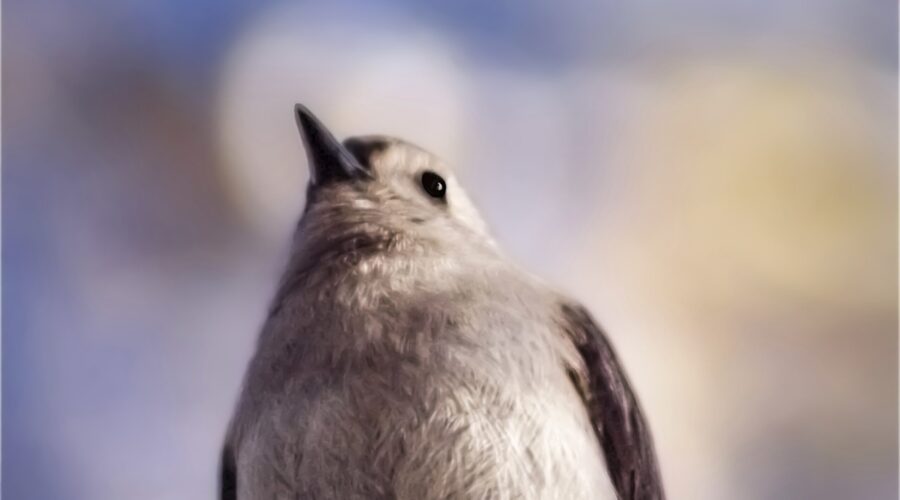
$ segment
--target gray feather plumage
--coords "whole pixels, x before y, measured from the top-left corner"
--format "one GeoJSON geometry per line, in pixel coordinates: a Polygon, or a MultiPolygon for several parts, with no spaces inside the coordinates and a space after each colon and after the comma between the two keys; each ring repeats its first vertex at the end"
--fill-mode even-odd
{"type": "MultiPolygon", "coordinates": [[[[483,222],[447,167],[417,147],[394,139],[366,138],[370,148],[351,147],[359,162],[372,172],[372,179],[312,186],[307,207],[298,226],[289,263],[261,333],[226,440],[222,497],[245,499],[531,499],[564,500],[625,498],[610,472],[596,414],[583,391],[591,391],[591,369],[567,325],[572,325],[561,305],[570,302],[507,261],[488,234],[483,222]],[[438,172],[447,182],[447,200],[432,200],[417,185],[421,170],[438,172]]],[[[644,438],[657,483],[648,433],[644,438]]],[[[663,498],[659,495],[628,498],[663,498]]]]}

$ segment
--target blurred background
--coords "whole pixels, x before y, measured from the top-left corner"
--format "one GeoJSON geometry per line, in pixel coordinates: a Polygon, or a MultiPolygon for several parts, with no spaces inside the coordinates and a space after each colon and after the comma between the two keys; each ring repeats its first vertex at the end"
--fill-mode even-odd
{"type": "Polygon", "coordinates": [[[417,142],[454,164],[505,248],[521,263],[586,302],[605,326],[624,359],[651,421],[670,498],[695,500],[820,499],[896,499],[898,495],[897,278],[897,3],[885,0],[628,1],[266,1],[6,0],[3,6],[3,211],[2,493],[11,500],[213,499],[219,446],[259,327],[286,254],[288,238],[304,202],[305,158],[291,113],[294,102],[306,103],[340,136],[385,132],[417,142]]]}

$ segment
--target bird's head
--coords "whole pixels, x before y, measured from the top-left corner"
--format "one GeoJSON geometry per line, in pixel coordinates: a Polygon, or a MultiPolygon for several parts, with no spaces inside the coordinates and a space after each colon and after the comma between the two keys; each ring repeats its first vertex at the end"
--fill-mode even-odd
{"type": "Polygon", "coordinates": [[[329,241],[348,245],[396,242],[414,246],[438,248],[461,245],[493,250],[494,244],[481,217],[449,167],[433,155],[414,145],[399,139],[381,136],[354,137],[341,142],[305,107],[298,104],[295,108],[296,119],[306,149],[310,173],[306,207],[298,229],[298,237],[306,243],[323,245],[329,241]]]}

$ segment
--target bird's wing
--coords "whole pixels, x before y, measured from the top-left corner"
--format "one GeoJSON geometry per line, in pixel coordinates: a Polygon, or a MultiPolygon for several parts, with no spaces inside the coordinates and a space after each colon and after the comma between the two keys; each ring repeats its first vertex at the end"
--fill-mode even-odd
{"type": "Polygon", "coordinates": [[[218,485],[219,491],[219,500],[236,500],[237,496],[236,485],[236,467],[232,447],[226,444],[223,448],[220,459],[219,468],[219,481],[218,485]]]}
{"type": "Polygon", "coordinates": [[[562,306],[562,327],[577,349],[584,366],[571,369],[570,374],[583,399],[598,439],[605,455],[607,467],[620,500],[664,500],[665,496],[659,473],[650,431],[627,378],[608,339],[587,310],[579,304],[565,301],[562,306]]]}

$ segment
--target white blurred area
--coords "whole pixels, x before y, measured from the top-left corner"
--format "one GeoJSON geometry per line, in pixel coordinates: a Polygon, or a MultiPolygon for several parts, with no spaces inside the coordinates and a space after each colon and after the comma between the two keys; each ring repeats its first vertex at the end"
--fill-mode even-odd
{"type": "MultiPolygon", "coordinates": [[[[811,14],[794,2],[755,8],[694,0],[675,7],[645,0],[626,6],[523,3],[519,6],[414,7],[401,3],[275,3],[240,18],[204,80],[190,91],[191,72],[177,64],[146,72],[162,81],[144,88],[130,75],[140,106],[100,84],[83,107],[67,103],[62,114],[76,127],[56,128],[78,152],[83,168],[73,194],[56,197],[73,189],[54,171],[47,182],[28,179],[29,150],[4,160],[5,185],[48,201],[47,216],[21,215],[13,236],[38,239],[61,249],[45,257],[68,285],[61,291],[40,280],[20,311],[29,336],[12,380],[28,390],[11,421],[22,430],[10,445],[4,429],[4,476],[16,452],[33,467],[54,471],[42,497],[15,479],[3,489],[20,498],[120,499],[212,498],[220,439],[304,199],[307,165],[291,112],[296,101],[307,105],[340,136],[387,133],[420,144],[453,164],[505,249],[523,265],[586,303],[607,330],[629,370],[652,426],[670,499],[703,500],[897,498],[897,59],[884,60],[880,38],[860,27],[877,14],[832,0],[811,14]],[[502,22],[488,26],[498,11],[528,26],[526,38],[502,22]],[[120,128],[137,120],[146,124],[131,135],[120,128]],[[131,168],[96,168],[118,162],[131,168]],[[46,315],[50,305],[67,312],[46,315]]],[[[81,87],[27,85],[50,70],[32,61],[33,52],[3,54],[24,69],[10,84],[21,98],[4,105],[7,116],[24,117],[11,136],[41,142],[29,117],[46,102],[63,102],[81,87]]],[[[134,70],[132,61],[112,72],[89,73],[101,37],[70,63],[81,86],[134,70]]]]}

